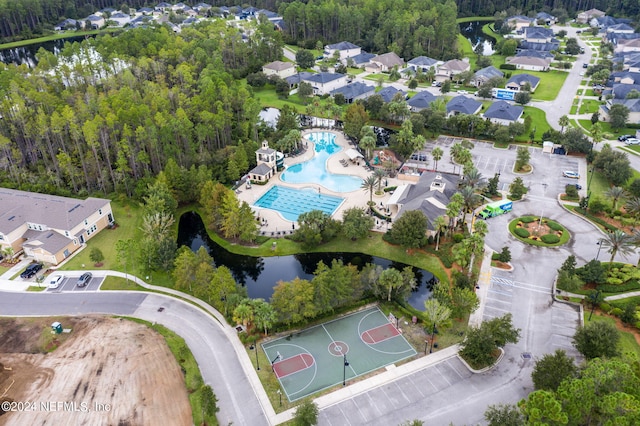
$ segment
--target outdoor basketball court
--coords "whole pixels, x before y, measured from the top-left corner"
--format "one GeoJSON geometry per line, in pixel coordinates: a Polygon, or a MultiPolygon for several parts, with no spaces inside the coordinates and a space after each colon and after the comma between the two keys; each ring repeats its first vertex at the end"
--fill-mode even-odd
{"type": "Polygon", "coordinates": [[[313,327],[277,340],[271,341],[262,345],[267,357],[271,361],[273,372],[279,380],[288,399],[294,401],[324,389],[329,388],[354,378],[415,355],[416,351],[398,331],[395,322],[391,323],[389,318],[382,313],[379,308],[375,307],[342,318],[313,327]]]}

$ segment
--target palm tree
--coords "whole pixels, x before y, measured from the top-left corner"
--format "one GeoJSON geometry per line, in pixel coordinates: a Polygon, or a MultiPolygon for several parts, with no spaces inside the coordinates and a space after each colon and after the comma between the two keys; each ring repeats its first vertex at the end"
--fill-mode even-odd
{"type": "Polygon", "coordinates": [[[448,306],[441,304],[438,300],[434,298],[429,298],[425,303],[425,308],[424,313],[426,325],[427,328],[432,330],[432,338],[435,333],[435,329],[438,325],[442,326],[448,324],[450,320],[451,316],[451,310],[448,306]]]}
{"type": "Polygon", "coordinates": [[[242,303],[236,307],[233,312],[233,320],[244,325],[246,329],[253,318],[253,309],[246,303],[242,303]]]}
{"type": "Polygon", "coordinates": [[[374,135],[366,134],[361,139],[359,143],[360,148],[364,150],[367,157],[367,159],[371,158],[371,152],[376,146],[376,139],[374,135]]]}
{"type": "Polygon", "coordinates": [[[593,142],[593,143],[597,144],[603,140],[602,129],[600,123],[597,122],[591,126],[591,135],[593,142]]]}
{"type": "Polygon", "coordinates": [[[617,204],[620,199],[624,198],[626,193],[623,187],[614,186],[605,192],[605,196],[611,199],[613,204],[613,210],[614,212],[617,208],[617,204]]]}
{"type": "Polygon", "coordinates": [[[446,229],[446,225],[447,225],[444,217],[443,216],[439,216],[437,217],[436,217],[433,223],[434,229],[436,233],[436,244],[435,251],[439,251],[439,242],[441,233],[446,229]]]}
{"type": "Polygon", "coordinates": [[[606,234],[606,237],[600,239],[600,245],[609,249],[607,251],[612,254],[611,255],[609,266],[610,268],[618,251],[625,257],[635,251],[633,236],[626,233],[618,229],[610,233],[606,234]]]}
{"type": "Polygon", "coordinates": [[[437,171],[437,166],[438,162],[438,160],[439,162],[443,155],[443,150],[439,147],[435,147],[432,151],[432,156],[435,163],[435,171],[437,171]]]}
{"type": "Polygon", "coordinates": [[[481,220],[477,220],[474,224],[474,232],[484,238],[487,235],[488,231],[488,226],[486,221],[481,220]]]}
{"type": "Polygon", "coordinates": [[[480,195],[476,194],[474,189],[469,186],[464,186],[459,192],[463,199],[463,204],[465,212],[470,212],[481,203],[481,199],[480,195]]]}
{"type": "Polygon", "coordinates": [[[558,123],[561,127],[561,133],[564,133],[564,128],[569,125],[569,120],[567,115],[564,115],[560,117],[558,123]]]}
{"type": "Polygon", "coordinates": [[[374,171],[373,176],[376,180],[377,186],[377,193],[380,194],[382,190],[381,188],[383,180],[387,175],[386,171],[382,169],[376,168],[374,171]]]}
{"type": "Polygon", "coordinates": [[[370,199],[369,204],[372,205],[373,203],[372,198],[377,182],[377,178],[373,175],[371,175],[364,179],[361,188],[365,190],[365,192],[369,192],[370,196],[370,199]]]}
{"type": "Polygon", "coordinates": [[[464,185],[474,189],[482,187],[485,179],[481,173],[474,167],[473,167],[464,174],[463,181],[464,185]]]}
{"type": "Polygon", "coordinates": [[[636,218],[640,215],[640,198],[638,197],[633,197],[629,199],[628,199],[625,204],[625,209],[628,213],[636,218]]]}

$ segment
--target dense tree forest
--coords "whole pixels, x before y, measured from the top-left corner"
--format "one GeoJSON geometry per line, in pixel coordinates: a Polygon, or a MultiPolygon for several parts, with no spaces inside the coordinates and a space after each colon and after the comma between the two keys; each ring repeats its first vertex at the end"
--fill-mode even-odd
{"type": "Polygon", "coordinates": [[[319,1],[311,0],[307,2],[296,1],[280,4],[279,12],[287,24],[285,32],[287,41],[298,42],[308,48],[313,48],[318,41],[324,44],[347,40],[359,45],[365,50],[376,53],[393,51],[407,60],[420,55],[425,55],[443,59],[451,59],[458,55],[456,37],[458,33],[458,27],[456,23],[457,9],[454,0],[370,0],[348,1],[343,0],[319,1]]]}
{"type": "Polygon", "coordinates": [[[562,9],[566,11],[570,17],[574,17],[578,12],[596,8],[603,11],[612,16],[633,18],[637,17],[640,12],[640,3],[636,0],[521,0],[455,0],[457,5],[460,16],[493,16],[496,12],[507,11],[508,15],[519,13],[527,15],[533,13],[533,17],[536,12],[545,11],[549,12],[562,9]]]}
{"type": "MultiPolygon", "coordinates": [[[[35,69],[2,65],[0,72],[0,182],[6,186],[57,193],[66,188],[77,194],[98,191],[108,193],[114,190],[132,195],[137,184],[144,187],[146,179],[156,176],[172,157],[181,168],[207,167],[210,177],[224,182],[237,177],[227,175],[228,160],[235,156],[243,163],[253,160],[258,137],[256,125],[260,106],[239,78],[257,70],[264,63],[280,58],[282,46],[281,36],[268,21],[259,23],[247,42],[242,41],[240,32],[221,21],[214,21],[187,28],[178,36],[166,27],[130,30],[115,38],[108,35],[67,45],[58,57],[42,49],[38,54],[39,63],[35,69]]],[[[251,165],[242,163],[244,171],[251,165]]]]}

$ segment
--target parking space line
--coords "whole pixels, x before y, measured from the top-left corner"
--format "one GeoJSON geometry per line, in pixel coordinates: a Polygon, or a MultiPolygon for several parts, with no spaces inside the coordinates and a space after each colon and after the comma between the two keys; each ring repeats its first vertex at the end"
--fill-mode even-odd
{"type": "Polygon", "coordinates": [[[499,311],[509,313],[507,312],[512,312],[509,310],[500,308],[492,306],[486,305],[485,304],[485,309],[491,309],[499,311]]]}
{"type": "Polygon", "coordinates": [[[503,300],[495,298],[488,297],[486,300],[489,301],[495,301],[495,302],[511,304],[513,301],[512,299],[508,300],[503,300]]]}

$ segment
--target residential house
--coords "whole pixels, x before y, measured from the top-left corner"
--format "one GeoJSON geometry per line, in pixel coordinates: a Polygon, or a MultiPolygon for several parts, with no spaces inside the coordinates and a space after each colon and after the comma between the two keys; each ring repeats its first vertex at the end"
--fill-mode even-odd
{"type": "Polygon", "coordinates": [[[513,65],[519,70],[540,71],[545,71],[549,69],[552,59],[553,58],[545,58],[538,54],[534,53],[536,51],[528,51],[523,52],[519,52],[519,54],[515,56],[506,58],[506,63],[513,65]]]}
{"type": "Polygon", "coordinates": [[[372,58],[377,55],[363,51],[359,54],[354,56],[347,59],[347,64],[351,63],[352,67],[363,68],[367,66],[372,58]]]}
{"type": "Polygon", "coordinates": [[[400,94],[404,100],[405,96],[406,98],[406,92],[403,91],[396,88],[392,86],[386,86],[376,93],[381,96],[384,102],[387,103],[392,101],[396,95],[400,94]]]}
{"type": "Polygon", "coordinates": [[[615,72],[610,75],[609,80],[610,81],[615,84],[629,85],[636,84],[640,84],[640,73],[634,72],[626,71],[624,72],[615,72]]]}
{"type": "Polygon", "coordinates": [[[493,66],[489,66],[484,68],[477,71],[471,80],[471,84],[477,87],[479,87],[483,84],[496,77],[500,78],[504,77],[504,73],[498,69],[493,66]]]}
{"type": "Polygon", "coordinates": [[[615,99],[626,99],[628,95],[634,91],[640,93],[640,84],[630,83],[632,84],[617,84],[613,85],[612,89],[606,93],[602,93],[605,95],[612,94],[615,99]]]}
{"type": "Polygon", "coordinates": [[[121,12],[116,12],[111,15],[108,19],[108,21],[113,21],[118,27],[122,27],[128,24],[131,20],[131,16],[127,14],[125,14],[121,12]]]}
{"type": "Polygon", "coordinates": [[[452,77],[463,72],[470,70],[470,66],[468,62],[456,59],[445,62],[437,68],[436,75],[436,81],[443,81],[448,79],[452,79],[452,77]]]}
{"type": "Polygon", "coordinates": [[[529,85],[531,93],[535,92],[540,82],[540,78],[529,74],[523,73],[525,74],[517,74],[512,76],[506,83],[505,88],[510,90],[519,91],[524,90],[525,86],[529,85]]]}
{"type": "Polygon", "coordinates": [[[155,6],[155,10],[162,12],[168,12],[171,10],[172,10],[173,5],[169,3],[165,2],[160,2],[155,6]]]}
{"type": "Polygon", "coordinates": [[[23,251],[26,256],[32,257],[37,261],[57,265],[76,251],[88,240],[106,227],[114,223],[110,200],[91,197],[83,200],[51,195],[0,188],[0,249],[4,250],[11,247],[16,254],[23,251]]]}
{"type": "Polygon", "coordinates": [[[482,107],[482,103],[476,100],[469,97],[463,95],[459,95],[451,99],[446,105],[447,117],[455,115],[463,114],[472,115],[478,113],[482,107]]]}
{"type": "Polygon", "coordinates": [[[518,52],[525,51],[550,52],[559,50],[560,44],[559,40],[555,39],[549,42],[540,42],[542,43],[526,41],[521,41],[517,49],[518,52]]]}
{"type": "Polygon", "coordinates": [[[139,11],[136,11],[142,15],[147,16],[153,15],[155,11],[155,9],[148,7],[144,7],[137,10],[139,11]]]}
{"type": "Polygon", "coordinates": [[[536,18],[535,18],[537,22],[542,21],[547,25],[554,25],[556,22],[556,17],[545,12],[540,12],[536,14],[536,18]]]}
{"type": "Polygon", "coordinates": [[[339,60],[345,60],[350,57],[353,57],[361,53],[361,47],[346,41],[344,41],[339,43],[327,45],[324,50],[324,57],[329,59],[334,57],[335,52],[339,52],[339,60]]]}
{"type": "Polygon", "coordinates": [[[444,62],[424,56],[420,56],[409,60],[406,66],[416,72],[420,69],[424,74],[432,68],[436,69],[440,65],[444,62]]]}
{"type": "Polygon", "coordinates": [[[388,201],[387,205],[391,211],[397,212],[397,218],[410,211],[420,210],[427,218],[427,227],[431,236],[436,232],[433,225],[437,216],[443,216],[448,220],[446,213],[446,207],[449,203],[451,198],[458,190],[458,186],[460,179],[458,175],[445,173],[425,171],[420,176],[418,180],[415,184],[403,184],[398,186],[388,201]]]}
{"type": "Polygon", "coordinates": [[[197,4],[192,8],[200,14],[203,15],[207,13],[211,8],[212,10],[212,5],[202,2],[197,4]]]}
{"type": "Polygon", "coordinates": [[[84,19],[86,23],[84,27],[88,29],[99,29],[103,27],[104,27],[106,21],[105,20],[102,16],[100,16],[93,14],[94,15],[90,15],[84,19]]]}
{"type": "Polygon", "coordinates": [[[612,99],[607,101],[605,105],[601,105],[599,110],[602,120],[607,121],[610,119],[609,115],[609,111],[612,105],[617,104],[621,104],[627,107],[629,111],[629,115],[626,123],[633,123],[635,124],[640,123],[640,98],[635,98],[633,99],[612,99]]]}
{"type": "Polygon", "coordinates": [[[524,110],[522,106],[514,105],[504,101],[498,101],[491,104],[491,106],[484,112],[483,116],[491,121],[491,122],[504,125],[508,125],[512,123],[521,121],[521,119],[524,110]]]}
{"type": "Polygon", "coordinates": [[[614,53],[625,52],[640,52],[640,38],[636,38],[634,39],[619,39],[614,49],[614,53]]]}
{"type": "Polygon", "coordinates": [[[625,23],[619,23],[621,24],[617,24],[607,27],[606,30],[607,33],[620,33],[631,34],[635,32],[634,28],[629,25],[625,23]]]}
{"type": "Polygon", "coordinates": [[[404,61],[394,52],[390,52],[380,55],[378,55],[370,59],[369,64],[365,66],[365,70],[372,72],[389,72],[396,67],[399,69],[404,66],[404,61]]]}
{"type": "MultiPolygon", "coordinates": [[[[606,39],[615,46],[617,46],[617,45],[620,40],[624,40],[635,39],[640,38],[640,33],[625,33],[610,32],[606,33],[606,39]]],[[[625,52],[616,52],[619,54],[625,52]]]]}
{"type": "Polygon", "coordinates": [[[264,140],[262,143],[261,148],[255,152],[257,166],[249,172],[249,179],[253,182],[265,183],[269,181],[269,179],[275,175],[277,168],[276,159],[277,161],[277,151],[269,147],[268,141],[264,140]]]}
{"type": "Polygon", "coordinates": [[[593,9],[578,13],[576,20],[577,22],[585,24],[589,22],[594,18],[596,18],[601,17],[605,15],[605,12],[603,12],[597,9],[593,8],[593,9]]]}
{"type": "Polygon", "coordinates": [[[72,29],[76,29],[79,21],[77,21],[73,19],[65,19],[65,20],[53,27],[55,31],[60,31],[72,29]]]}
{"type": "Polygon", "coordinates": [[[590,27],[597,27],[601,29],[607,29],[613,26],[621,24],[633,24],[632,20],[627,18],[614,18],[610,16],[605,16],[594,18],[590,22],[590,27]]]}
{"type": "Polygon", "coordinates": [[[514,29],[514,31],[519,32],[524,28],[529,26],[535,23],[535,19],[531,18],[521,15],[517,15],[509,17],[504,21],[509,25],[509,27],[514,29]]]}
{"type": "Polygon", "coordinates": [[[289,85],[290,89],[292,89],[296,87],[298,87],[301,82],[305,81],[313,75],[314,75],[314,73],[308,72],[301,72],[285,78],[285,80],[289,85]]]}
{"type": "Polygon", "coordinates": [[[336,73],[320,72],[322,73],[312,74],[303,80],[312,85],[314,94],[319,95],[329,94],[332,91],[347,84],[347,75],[336,73]]]}
{"type": "Polygon", "coordinates": [[[284,79],[295,74],[296,72],[296,68],[294,64],[290,62],[276,61],[264,65],[262,68],[263,73],[268,76],[276,75],[277,76],[284,79]]]}
{"type": "Polygon", "coordinates": [[[438,98],[429,91],[422,91],[417,93],[407,101],[407,105],[412,112],[418,112],[425,109],[429,107],[432,102],[438,98]]]}
{"type": "Polygon", "coordinates": [[[524,30],[524,40],[529,42],[538,43],[543,43],[550,42],[554,37],[553,30],[549,28],[535,26],[533,27],[526,27],[524,30]]]}
{"type": "Polygon", "coordinates": [[[336,88],[330,92],[331,96],[335,96],[339,93],[343,95],[345,100],[347,104],[353,103],[355,101],[359,99],[364,99],[374,94],[375,94],[375,86],[371,85],[367,85],[361,82],[353,82],[341,87],[336,88]]]}

